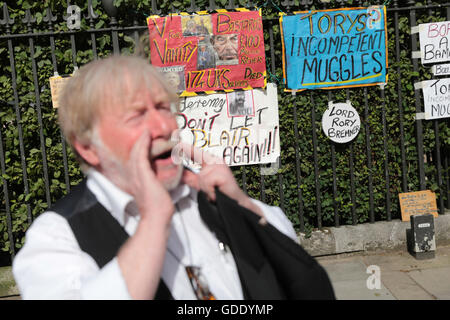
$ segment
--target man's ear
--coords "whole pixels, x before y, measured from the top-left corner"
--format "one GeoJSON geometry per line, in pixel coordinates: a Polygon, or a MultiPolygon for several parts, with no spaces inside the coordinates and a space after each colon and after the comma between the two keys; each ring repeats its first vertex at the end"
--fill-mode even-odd
{"type": "Polygon", "coordinates": [[[83,159],[90,165],[94,167],[98,165],[100,161],[98,156],[96,147],[91,143],[90,142],[86,143],[82,142],[78,139],[74,138],[72,142],[74,148],[83,159]]]}

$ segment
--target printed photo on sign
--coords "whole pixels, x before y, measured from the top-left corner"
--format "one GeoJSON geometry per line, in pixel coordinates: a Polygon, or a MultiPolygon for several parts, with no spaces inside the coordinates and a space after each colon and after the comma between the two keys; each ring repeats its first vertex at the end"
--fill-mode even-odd
{"type": "Polygon", "coordinates": [[[197,70],[201,70],[205,69],[214,68],[216,65],[216,54],[214,50],[211,45],[203,44],[199,44],[198,48],[197,61],[197,70]]]}
{"type": "Polygon", "coordinates": [[[183,92],[185,89],[185,81],[184,77],[185,73],[184,70],[184,66],[175,66],[171,67],[159,68],[159,70],[163,75],[167,82],[171,88],[176,89],[176,92],[183,92]]]}
{"type": "Polygon", "coordinates": [[[243,116],[254,116],[254,106],[253,93],[250,89],[246,91],[235,91],[227,94],[228,113],[230,117],[243,116]]]}
{"type": "Polygon", "coordinates": [[[238,64],[238,34],[226,34],[224,35],[215,35],[211,37],[211,42],[216,53],[218,58],[216,65],[233,65],[238,64]]]}
{"type": "Polygon", "coordinates": [[[183,35],[184,37],[199,36],[204,36],[212,34],[212,30],[211,17],[210,15],[195,15],[191,16],[183,16],[181,21],[182,25],[183,35]]]}
{"type": "Polygon", "coordinates": [[[179,96],[191,96],[195,93],[218,91],[228,91],[241,89],[266,88],[266,69],[264,39],[261,10],[236,9],[232,12],[224,11],[208,14],[199,13],[195,14],[181,13],[168,16],[150,16],[147,20],[149,34],[150,58],[154,66],[161,67],[184,66],[185,89],[179,96]]]}

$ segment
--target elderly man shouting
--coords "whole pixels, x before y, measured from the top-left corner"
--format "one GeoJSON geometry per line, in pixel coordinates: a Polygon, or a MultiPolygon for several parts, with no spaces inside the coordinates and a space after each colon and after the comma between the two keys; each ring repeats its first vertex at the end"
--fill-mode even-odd
{"type": "MultiPolygon", "coordinates": [[[[213,231],[203,220],[199,211],[204,211],[207,217],[216,209],[199,209],[199,201],[206,206],[216,203],[218,194],[267,222],[292,239],[296,236],[291,224],[278,207],[271,207],[249,197],[240,189],[228,167],[224,164],[203,163],[202,170],[197,174],[187,170],[171,156],[174,145],[170,138],[177,128],[174,112],[178,99],[155,69],[140,57],[114,56],[92,62],[79,69],[66,86],[60,101],[59,116],[60,124],[65,136],[76,154],[86,175],[85,180],[51,208],[37,218],[27,232],[25,244],[13,261],[13,272],[22,297],[28,299],[253,299],[251,286],[243,281],[240,265],[228,240],[232,239],[229,235],[223,236],[223,227],[213,231]]],[[[276,293],[275,298],[285,297],[276,293]]],[[[276,285],[274,291],[280,292],[276,285]]]]}

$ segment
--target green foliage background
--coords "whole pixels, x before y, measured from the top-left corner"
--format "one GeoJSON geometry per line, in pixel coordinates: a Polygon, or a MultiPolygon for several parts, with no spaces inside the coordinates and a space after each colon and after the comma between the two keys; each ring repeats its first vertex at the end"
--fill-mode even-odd
{"type": "MultiPolygon", "coordinates": [[[[260,166],[244,166],[233,170],[242,187],[252,196],[273,205],[281,206],[299,231],[309,232],[318,225],[318,211],[320,210],[322,227],[335,226],[335,207],[340,224],[368,223],[370,211],[369,177],[371,173],[373,186],[373,213],[376,221],[387,219],[386,205],[390,206],[392,219],[399,218],[398,192],[419,190],[417,151],[416,143],[414,82],[431,78],[430,70],[421,66],[415,72],[412,65],[409,11],[398,11],[399,57],[396,56],[394,12],[388,12],[389,82],[385,88],[385,99],[381,98],[380,87],[373,87],[324,91],[304,91],[294,96],[283,92],[281,61],[281,41],[278,20],[279,9],[293,11],[325,8],[319,0],[307,7],[297,0],[291,8],[282,7],[279,1],[254,1],[263,10],[267,64],[271,81],[278,82],[281,150],[281,168],[278,175],[260,176],[260,166]],[[321,118],[330,100],[338,102],[350,100],[359,113],[362,125],[360,135],[350,144],[333,146],[321,132],[321,118]],[[403,123],[406,172],[402,172],[400,122],[403,123]],[[386,198],[385,160],[387,156],[390,199],[386,198]],[[352,201],[350,157],[353,161],[355,202],[352,201]],[[313,131],[317,138],[317,176],[315,171],[313,131]],[[385,111],[387,154],[383,142],[383,107],[385,111]],[[336,182],[334,194],[332,159],[333,150],[336,161],[335,172],[336,182]],[[367,153],[367,127],[370,132],[370,170],[367,153]],[[271,51],[269,30],[273,30],[273,53],[271,51]],[[406,190],[402,190],[402,174],[406,176],[406,190]],[[297,181],[297,161],[301,178],[297,181]],[[404,111],[400,116],[399,102],[404,111]],[[297,123],[293,120],[296,107],[297,123]],[[321,198],[316,200],[316,189],[321,198]],[[295,133],[297,125],[298,140],[295,133]]],[[[9,15],[15,21],[9,28],[2,22],[0,45],[0,97],[1,101],[0,120],[2,143],[5,158],[3,179],[9,190],[1,189],[0,224],[0,248],[4,253],[12,252],[11,235],[15,252],[23,245],[25,232],[32,221],[49,206],[49,200],[52,204],[68,192],[67,175],[70,185],[76,185],[83,177],[71,151],[67,148],[68,160],[67,171],[64,167],[62,137],[57,124],[56,113],[52,106],[48,80],[57,70],[60,75],[73,73],[74,66],[81,66],[95,58],[90,30],[96,28],[95,41],[97,58],[113,53],[111,30],[100,30],[113,26],[99,0],[92,0],[95,18],[88,17],[88,1],[70,1],[81,8],[82,19],[81,30],[70,34],[63,16],[67,15],[66,1],[35,1],[19,0],[7,3],[9,15]],[[52,30],[56,32],[54,58],[50,46],[51,37],[47,35],[35,37],[18,37],[8,40],[6,34],[44,33],[52,30]],[[13,46],[17,91],[17,111],[14,96],[9,46],[13,46]],[[36,20],[31,24],[23,22],[28,9],[36,20]],[[19,122],[22,126],[24,156],[20,152],[19,122]],[[42,150],[45,146],[48,171],[45,178],[42,150]],[[58,17],[50,24],[46,17],[48,9],[58,17]],[[23,178],[22,161],[26,164],[27,180],[23,178]],[[33,59],[37,69],[37,79],[33,78],[33,59]],[[11,213],[11,221],[6,213],[8,206],[11,213]],[[29,49],[33,40],[34,54],[29,49]],[[46,178],[50,192],[46,193],[46,178]],[[40,101],[38,109],[36,91],[40,101]],[[76,50],[71,47],[73,38],[76,50]],[[42,126],[37,120],[42,116],[42,126]],[[8,233],[8,224],[13,229],[8,233]],[[29,192],[25,191],[27,183],[29,192]]],[[[118,8],[117,23],[120,48],[123,54],[132,53],[135,37],[145,33],[146,17],[151,14],[152,2],[148,0],[114,0],[118,8]],[[133,30],[125,31],[121,27],[142,26],[137,33],[133,30]]],[[[447,120],[423,121],[424,152],[428,160],[425,164],[426,186],[447,202],[448,190],[438,184],[436,166],[431,160],[435,158],[435,135],[438,131],[441,147],[441,157],[448,157],[450,145],[450,129],[447,120]]],[[[417,23],[447,20],[444,9],[417,10],[417,23]]],[[[191,0],[158,3],[162,15],[178,11],[187,11],[191,6],[191,0]]],[[[381,1],[345,1],[347,7],[381,4],[381,1]]],[[[210,1],[195,1],[201,10],[209,9],[210,1]]],[[[217,8],[226,8],[229,0],[217,0],[217,8]]],[[[342,7],[338,1],[331,1],[326,8],[342,7]]],[[[235,1],[236,6],[247,6],[247,1],[235,1]]],[[[449,174],[442,171],[443,185],[449,174]]],[[[411,5],[404,1],[398,1],[400,6],[411,5]]],[[[415,2],[420,7],[425,2],[415,2]]]]}

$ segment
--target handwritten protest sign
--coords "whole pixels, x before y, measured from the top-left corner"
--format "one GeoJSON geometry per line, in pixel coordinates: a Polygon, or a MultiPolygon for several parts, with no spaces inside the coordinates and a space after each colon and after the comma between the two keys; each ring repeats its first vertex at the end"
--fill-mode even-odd
{"type": "Polygon", "coordinates": [[[341,88],[374,85],[387,82],[387,56],[386,17],[385,6],[373,6],[366,8],[351,8],[317,11],[317,10],[298,12],[294,15],[283,15],[279,18],[282,30],[283,52],[283,68],[287,91],[308,89],[331,88],[341,88]]]}
{"type": "Polygon", "coordinates": [[[59,96],[60,94],[70,77],[52,76],[54,77],[49,78],[52,101],[53,108],[58,108],[59,106],[59,96]]]}
{"type": "Polygon", "coordinates": [[[429,190],[424,190],[426,191],[422,191],[403,193],[399,193],[399,199],[401,211],[402,221],[410,221],[410,216],[414,215],[433,214],[434,218],[438,216],[437,210],[436,199],[435,193],[429,190]]]}
{"type": "Polygon", "coordinates": [[[209,92],[219,90],[248,89],[260,87],[265,87],[266,64],[261,11],[250,11],[246,9],[236,9],[239,11],[233,12],[222,11],[218,13],[210,14],[203,12],[191,15],[186,14],[174,15],[168,17],[152,16],[147,19],[150,38],[150,51],[152,64],[159,67],[170,83],[183,96],[195,95],[196,92],[209,92]]]}
{"type": "Polygon", "coordinates": [[[360,128],[360,118],[356,110],[351,105],[349,101],[345,103],[335,103],[330,102],[329,106],[322,116],[322,129],[326,136],[331,140],[337,143],[346,143],[354,139],[358,135],[360,128]]]}
{"type": "Polygon", "coordinates": [[[424,100],[424,112],[426,120],[446,118],[450,117],[450,78],[442,78],[444,79],[430,80],[422,81],[421,84],[423,92],[424,100]]]}
{"type": "Polygon", "coordinates": [[[433,65],[432,68],[432,72],[434,76],[450,75],[450,64],[440,64],[438,65],[433,65]]]}
{"type": "Polygon", "coordinates": [[[177,120],[180,130],[180,139],[212,154],[223,160],[227,165],[232,166],[275,162],[280,154],[277,90],[275,84],[268,84],[266,90],[257,89],[244,91],[235,91],[225,94],[216,94],[188,97],[181,102],[180,109],[177,115],[177,120]]]}
{"type": "Polygon", "coordinates": [[[450,31],[450,21],[445,21],[443,22],[436,22],[424,24],[419,24],[419,35],[421,56],[421,60],[422,64],[426,64],[450,61],[449,35],[450,31]]]}

